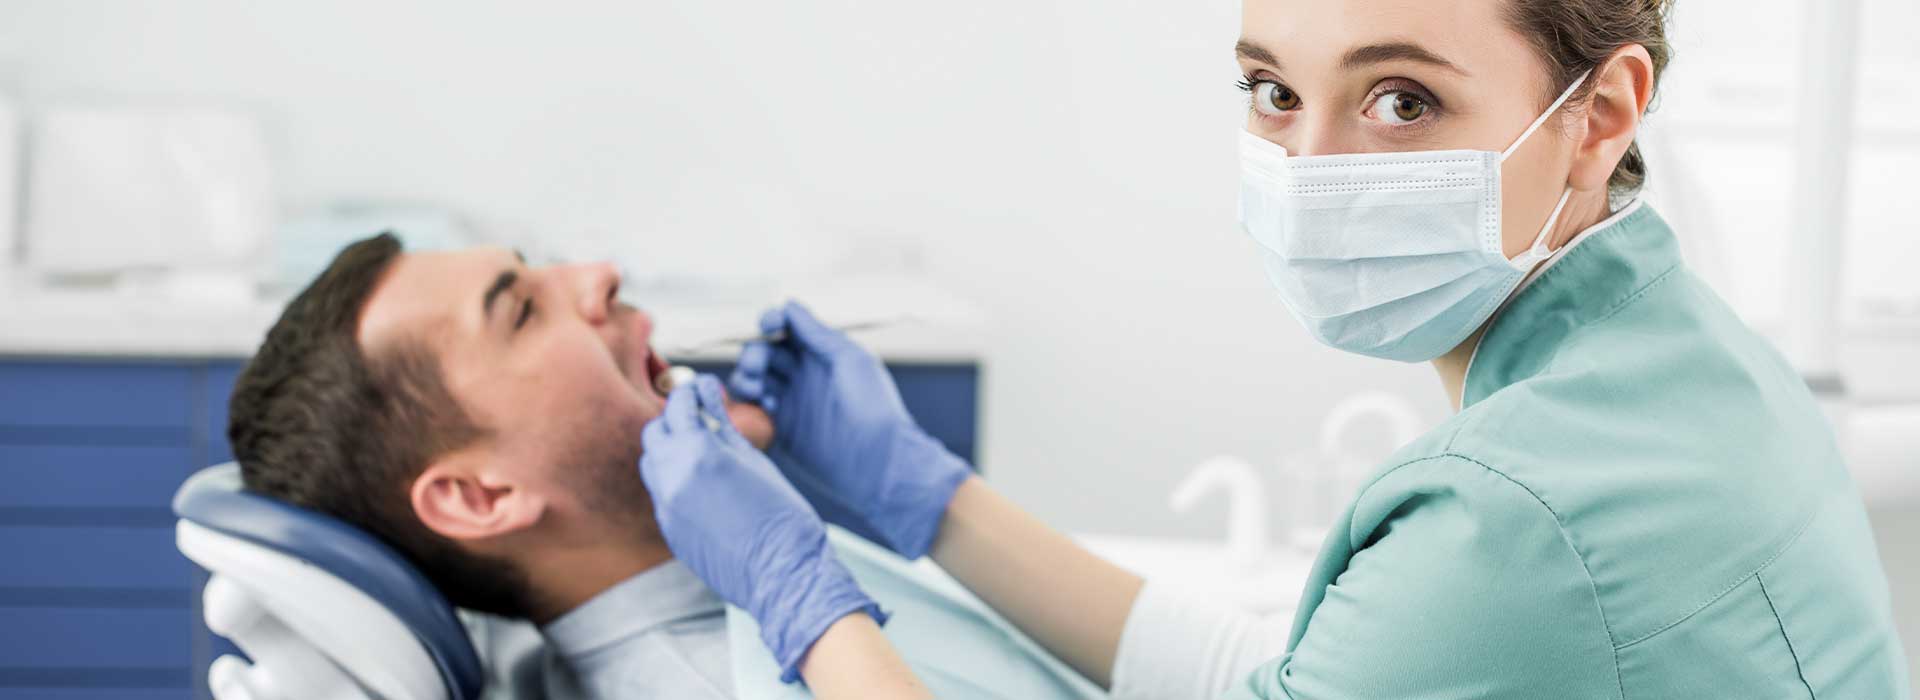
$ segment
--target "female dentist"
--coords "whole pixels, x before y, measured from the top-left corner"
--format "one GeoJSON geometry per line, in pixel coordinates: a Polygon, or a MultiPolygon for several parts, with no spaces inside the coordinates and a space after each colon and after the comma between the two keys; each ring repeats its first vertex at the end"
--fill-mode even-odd
{"type": "Polygon", "coordinates": [[[731,389],[770,411],[779,432],[770,460],[726,428],[716,379],[673,392],[665,416],[647,428],[641,468],[667,541],[722,597],[753,614],[788,680],[803,676],[819,697],[914,697],[926,694],[878,632],[884,618],[825,547],[822,520],[844,526],[909,558],[927,555],[1058,657],[1120,698],[1906,698],[1910,690],[1864,508],[1811,395],[1779,355],[1744,325],[1680,260],[1673,231],[1633,195],[1647,173],[1633,140],[1668,56],[1663,27],[1669,0],[1246,0],[1238,56],[1252,104],[1242,144],[1241,218],[1281,298],[1314,337],[1339,350],[1434,366],[1458,413],[1383,464],[1354,496],[1323,546],[1290,628],[1158,588],[1090,553],[1005,500],[912,422],[875,358],[793,305],[768,313],[761,326],[788,339],[745,349],[731,389]]]}

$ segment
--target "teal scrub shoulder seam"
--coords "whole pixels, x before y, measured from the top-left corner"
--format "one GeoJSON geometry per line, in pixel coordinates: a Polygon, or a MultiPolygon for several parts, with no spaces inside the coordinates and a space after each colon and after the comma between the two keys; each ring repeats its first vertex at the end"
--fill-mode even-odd
{"type": "Polygon", "coordinates": [[[1622,299],[1588,324],[1589,326],[1601,324],[1609,320],[1624,311],[1647,294],[1673,277],[1675,273],[1681,270],[1681,266],[1676,264],[1663,271],[1653,279],[1628,296],[1622,299]]]}
{"type": "Polygon", "coordinates": [[[1796,543],[1810,526],[1822,508],[1816,507],[1803,521],[1793,534],[1771,555],[1748,573],[1737,578],[1716,594],[1674,619],[1635,639],[1620,645],[1617,650],[1622,650],[1650,639],[1680,624],[1713,604],[1737,588],[1748,580],[1756,577],[1796,543]]]}
{"type": "Polygon", "coordinates": [[[1573,541],[1558,513],[1528,486],[1505,473],[1475,458],[1451,451],[1434,455],[1412,459],[1385,470],[1361,489],[1354,499],[1356,503],[1364,499],[1367,492],[1380,481],[1403,468],[1418,464],[1450,458],[1475,465],[1497,476],[1518,488],[1547,512],[1552,519],[1563,542],[1579,564],[1587,580],[1595,609],[1602,623],[1609,647],[1612,651],[1619,697],[1625,699],[1624,680],[1620,669],[1619,652],[1623,648],[1615,643],[1615,637],[1605,609],[1601,604],[1597,584],[1583,555],[1573,541]]]}
{"type": "Polygon", "coordinates": [[[1795,650],[1789,634],[1784,626],[1784,621],[1781,617],[1764,584],[1764,577],[1756,573],[1754,579],[1764,599],[1768,603],[1770,612],[1775,618],[1780,630],[1782,638],[1795,662],[1796,674],[1807,689],[1809,699],[1817,700],[1817,696],[1806,679],[1801,665],[1799,653],[1795,650]]]}

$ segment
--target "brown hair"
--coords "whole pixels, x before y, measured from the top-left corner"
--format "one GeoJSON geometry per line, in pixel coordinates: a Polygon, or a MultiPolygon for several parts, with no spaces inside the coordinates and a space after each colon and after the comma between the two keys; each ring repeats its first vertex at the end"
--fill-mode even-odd
{"type": "Polygon", "coordinates": [[[354,336],[361,312],[377,283],[401,252],[401,243],[389,233],[350,244],[284,311],[238,379],[230,400],[228,436],[247,489],[337,517],[376,535],[401,552],[455,605],[507,616],[527,617],[527,591],[519,571],[508,562],[476,554],[425,527],[412,509],[408,488],[432,459],[485,438],[486,431],[471,420],[445,386],[437,359],[417,341],[401,341],[377,353],[365,353],[354,336]]]}
{"type": "MultiPolygon", "coordinates": [[[[1511,25],[1531,42],[1549,68],[1551,90],[1543,105],[1556,97],[1585,71],[1595,70],[1619,48],[1635,44],[1643,46],[1652,58],[1652,76],[1656,86],[1672,54],[1665,28],[1674,0],[1510,0],[1506,14],[1511,25]]],[[[1647,177],[1646,165],[1636,142],[1628,149],[1609,180],[1609,188],[1617,195],[1631,194],[1641,188],[1647,177]]],[[[1580,104],[1590,97],[1596,83],[1588,81],[1568,104],[1580,104]]]]}

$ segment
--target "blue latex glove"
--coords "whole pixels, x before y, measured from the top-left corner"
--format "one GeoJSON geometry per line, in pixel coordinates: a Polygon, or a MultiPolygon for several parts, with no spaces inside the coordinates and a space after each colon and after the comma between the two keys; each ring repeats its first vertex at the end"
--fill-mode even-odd
{"type": "Polygon", "coordinates": [[[773,464],[739,434],[728,419],[718,379],[703,375],[692,384],[672,390],[663,414],[645,426],[640,472],[653,500],[657,522],[672,552],[724,600],[748,612],[760,623],[762,639],[783,670],[782,681],[793,682],[805,653],[832,623],[849,614],[864,611],[881,624],[886,620],[876,603],[862,591],[828,546],[824,524],[803,498],[780,475],[773,464]]]}
{"type": "Polygon", "coordinates": [[[786,476],[828,522],[847,528],[912,560],[930,549],[941,519],[958,486],[972,473],[968,465],[916,425],[904,406],[892,378],[880,362],[841,333],[825,326],[801,305],[792,302],[768,312],[760,319],[763,333],[785,332],[786,338],[777,344],[751,343],[744,348],[730,383],[737,399],[757,401],[773,418],[776,436],[771,455],[786,476]]]}

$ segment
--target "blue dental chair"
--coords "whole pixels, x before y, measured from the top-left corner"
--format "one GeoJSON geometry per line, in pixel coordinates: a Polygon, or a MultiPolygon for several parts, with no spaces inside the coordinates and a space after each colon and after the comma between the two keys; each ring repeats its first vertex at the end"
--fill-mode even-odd
{"type": "Polygon", "coordinates": [[[334,518],[243,490],[237,465],[230,463],[204,469],[180,486],[173,502],[178,550],[212,574],[204,593],[204,613],[209,630],[233,641],[252,661],[229,655],[213,661],[207,680],[218,700],[287,700],[315,698],[410,700],[477,700],[487,688],[487,671],[470,635],[469,625],[426,579],[396,552],[369,534],[334,518]]]}
{"type": "MultiPolygon", "coordinates": [[[[336,519],[243,489],[237,465],[230,463],[201,470],[180,487],[174,499],[177,549],[212,574],[204,593],[203,613],[209,630],[234,642],[250,659],[227,655],[213,661],[207,679],[216,700],[576,700],[587,695],[530,624],[455,609],[403,556],[369,534],[336,519]]],[[[907,562],[851,534],[835,530],[828,537],[863,586],[896,613],[887,634],[910,652],[906,659],[942,697],[1097,700],[1106,695],[1027,638],[929,562],[907,562]]],[[[778,666],[755,642],[732,656],[736,694],[741,698],[795,700],[811,697],[803,687],[780,683],[778,666]]],[[[745,613],[729,612],[728,633],[735,639],[758,640],[758,629],[745,613]]]]}

